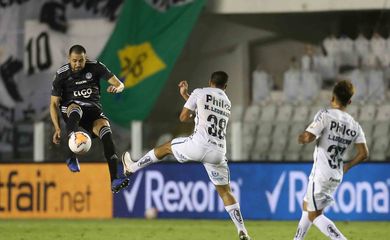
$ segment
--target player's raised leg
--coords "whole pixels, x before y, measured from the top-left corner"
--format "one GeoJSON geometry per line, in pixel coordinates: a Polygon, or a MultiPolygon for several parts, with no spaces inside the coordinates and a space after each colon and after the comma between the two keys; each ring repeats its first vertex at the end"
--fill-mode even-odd
{"type": "MultiPolygon", "coordinates": [[[[79,127],[79,123],[82,117],[83,113],[83,112],[80,106],[74,103],[71,103],[67,108],[66,112],[67,116],[66,124],[67,134],[67,135],[69,139],[71,133],[77,131],[79,127]]],[[[78,172],[80,171],[80,167],[79,162],[75,153],[74,153],[68,148],[68,157],[66,160],[67,165],[70,171],[74,172],[78,172]]]]}
{"type": "Polygon", "coordinates": [[[129,182],[128,178],[123,176],[119,177],[117,171],[118,158],[115,150],[115,146],[112,139],[112,132],[109,123],[106,119],[98,119],[93,122],[93,131],[95,135],[99,136],[103,145],[104,150],[104,154],[108,164],[110,175],[111,182],[112,186],[112,191],[115,193],[128,186],[129,182]]]}
{"type": "Polygon", "coordinates": [[[170,154],[172,154],[171,145],[171,141],[168,142],[155,148],[151,150],[145,155],[138,160],[132,160],[132,159],[129,152],[124,152],[122,156],[122,160],[123,168],[124,175],[129,176],[139,170],[150,165],[151,164],[156,163],[160,161],[166,156],[170,154]]]}

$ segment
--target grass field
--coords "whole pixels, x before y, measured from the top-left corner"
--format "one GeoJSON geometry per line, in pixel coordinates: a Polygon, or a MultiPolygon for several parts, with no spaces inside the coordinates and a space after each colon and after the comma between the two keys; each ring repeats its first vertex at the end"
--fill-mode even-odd
{"type": "MultiPolygon", "coordinates": [[[[0,220],[0,239],[3,240],[66,240],[112,240],[116,239],[127,240],[190,240],[219,239],[224,240],[237,239],[235,228],[230,221],[198,220],[138,220],[117,219],[113,220],[0,220]]],[[[390,222],[336,222],[339,228],[349,240],[381,240],[390,239],[390,222]]],[[[289,222],[273,221],[247,221],[246,225],[251,234],[252,238],[258,240],[277,240],[292,239],[295,232],[297,222],[293,221],[289,222]]],[[[305,239],[314,240],[323,240],[327,239],[313,226],[305,239]]]]}

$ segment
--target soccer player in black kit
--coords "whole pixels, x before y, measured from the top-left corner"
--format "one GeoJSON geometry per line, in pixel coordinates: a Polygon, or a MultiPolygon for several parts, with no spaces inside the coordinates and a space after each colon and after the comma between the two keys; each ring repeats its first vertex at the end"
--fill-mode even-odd
{"type": "MultiPolygon", "coordinates": [[[[112,192],[117,192],[129,185],[129,179],[124,176],[118,177],[117,172],[117,162],[118,158],[116,153],[111,131],[108,119],[104,116],[100,102],[100,79],[107,80],[110,85],[106,91],[110,93],[120,93],[124,88],[123,83],[100,62],[87,60],[85,47],[79,45],[75,45],[70,48],[68,57],[69,63],[64,65],[57,70],[53,83],[50,104],[50,113],[55,131],[53,137],[53,143],[60,144],[60,139],[61,131],[58,111],[60,107],[61,114],[66,124],[68,138],[72,132],[78,131],[79,125],[91,134],[100,138],[103,145],[105,157],[108,163],[111,181],[112,192]]],[[[80,168],[78,160],[75,154],[68,148],[69,153],[69,157],[66,161],[68,168],[73,172],[79,172],[80,168]]]]}

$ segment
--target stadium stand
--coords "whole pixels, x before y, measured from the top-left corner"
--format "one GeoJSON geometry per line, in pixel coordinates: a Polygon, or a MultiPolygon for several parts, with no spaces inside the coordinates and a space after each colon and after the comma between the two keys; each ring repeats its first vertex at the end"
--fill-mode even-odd
{"type": "MultiPolygon", "coordinates": [[[[249,159],[253,161],[263,160],[278,161],[312,161],[313,144],[302,146],[297,143],[297,137],[307,126],[313,119],[314,115],[322,108],[326,107],[326,96],[330,96],[330,90],[322,90],[322,97],[316,101],[293,104],[282,103],[279,101],[272,101],[263,106],[254,104],[250,106],[245,110],[243,140],[244,138],[244,151],[249,159]]],[[[387,160],[390,156],[388,149],[390,140],[388,136],[390,129],[390,125],[388,121],[390,118],[390,102],[373,103],[367,102],[367,104],[354,103],[348,107],[347,111],[356,119],[358,120],[365,133],[369,148],[372,152],[371,159],[382,161],[387,160]]],[[[273,94],[281,94],[276,92],[274,90],[273,94]]],[[[353,151],[346,154],[352,155],[353,151]]]]}

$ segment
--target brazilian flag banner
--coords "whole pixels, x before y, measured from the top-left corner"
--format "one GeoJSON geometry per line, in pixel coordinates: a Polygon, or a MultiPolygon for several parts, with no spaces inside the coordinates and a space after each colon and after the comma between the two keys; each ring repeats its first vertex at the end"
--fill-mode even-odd
{"type": "Polygon", "coordinates": [[[102,82],[102,103],[106,114],[112,121],[124,126],[129,126],[130,120],[143,120],[147,118],[169,75],[199,15],[204,4],[204,0],[159,1],[153,0],[127,0],[124,4],[120,15],[114,30],[99,58],[125,85],[125,90],[119,94],[110,94],[105,91],[107,84],[102,82]]]}

